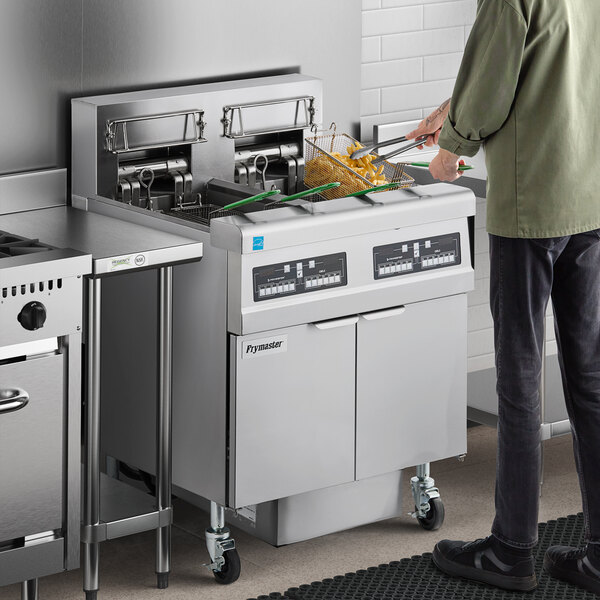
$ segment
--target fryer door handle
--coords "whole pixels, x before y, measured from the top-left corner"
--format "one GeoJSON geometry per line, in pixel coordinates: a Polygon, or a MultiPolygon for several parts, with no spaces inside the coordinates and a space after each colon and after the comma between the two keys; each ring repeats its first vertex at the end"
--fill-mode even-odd
{"type": "Polygon", "coordinates": [[[18,388],[13,389],[8,389],[0,390],[0,414],[12,412],[22,409],[29,403],[29,395],[25,390],[18,388]]]}
{"type": "Polygon", "coordinates": [[[402,314],[406,311],[406,306],[400,306],[395,308],[378,311],[362,314],[361,313],[361,317],[368,321],[372,321],[391,317],[398,316],[402,314]]]}
{"type": "Polygon", "coordinates": [[[327,330],[345,326],[353,325],[357,323],[359,318],[357,315],[352,317],[342,318],[329,320],[313,323],[314,327],[320,330],[327,330]]]}

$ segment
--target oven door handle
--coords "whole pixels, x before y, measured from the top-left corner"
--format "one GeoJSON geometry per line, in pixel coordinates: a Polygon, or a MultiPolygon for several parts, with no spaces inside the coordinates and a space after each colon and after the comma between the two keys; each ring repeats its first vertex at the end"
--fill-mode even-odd
{"type": "Polygon", "coordinates": [[[13,389],[8,389],[0,390],[0,414],[12,412],[22,409],[29,403],[29,395],[25,390],[18,388],[13,389]]]}

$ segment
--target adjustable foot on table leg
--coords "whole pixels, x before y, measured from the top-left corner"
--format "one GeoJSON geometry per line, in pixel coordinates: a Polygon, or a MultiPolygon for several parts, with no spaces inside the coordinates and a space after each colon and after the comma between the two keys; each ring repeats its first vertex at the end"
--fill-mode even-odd
{"type": "Polygon", "coordinates": [[[97,598],[98,590],[94,590],[90,591],[86,590],[85,591],[86,600],[97,600],[97,598]]]}
{"type": "Polygon", "coordinates": [[[168,587],[169,573],[167,572],[165,573],[157,573],[157,588],[160,589],[165,589],[168,587]]]}

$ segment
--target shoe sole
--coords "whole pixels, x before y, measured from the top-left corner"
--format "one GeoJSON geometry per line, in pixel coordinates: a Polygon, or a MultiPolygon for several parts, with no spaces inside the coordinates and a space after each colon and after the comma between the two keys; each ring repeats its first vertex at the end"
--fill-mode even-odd
{"type": "Polygon", "coordinates": [[[567,582],[594,593],[600,595],[600,581],[581,572],[563,568],[555,563],[551,558],[546,555],[544,558],[543,568],[551,576],[557,579],[567,582]]]}
{"type": "Polygon", "coordinates": [[[435,547],[433,553],[433,561],[437,568],[448,575],[488,584],[504,589],[514,591],[521,591],[525,592],[532,591],[537,588],[537,580],[535,574],[525,577],[520,577],[505,575],[471,567],[454,562],[447,559],[435,547]]]}

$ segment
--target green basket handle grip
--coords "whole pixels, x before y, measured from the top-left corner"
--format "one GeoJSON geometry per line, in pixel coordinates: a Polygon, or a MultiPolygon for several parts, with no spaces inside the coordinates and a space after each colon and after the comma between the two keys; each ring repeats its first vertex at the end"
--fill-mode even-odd
{"type": "Polygon", "coordinates": [[[274,195],[281,193],[279,189],[273,189],[268,191],[264,192],[258,194],[229,204],[223,207],[221,210],[228,210],[236,208],[250,203],[255,202],[274,195]]]}
{"type": "Polygon", "coordinates": [[[317,187],[299,192],[283,198],[276,202],[287,202],[291,200],[297,199],[324,191],[340,186],[342,184],[339,182],[331,182],[317,187]]]}

